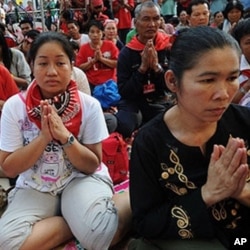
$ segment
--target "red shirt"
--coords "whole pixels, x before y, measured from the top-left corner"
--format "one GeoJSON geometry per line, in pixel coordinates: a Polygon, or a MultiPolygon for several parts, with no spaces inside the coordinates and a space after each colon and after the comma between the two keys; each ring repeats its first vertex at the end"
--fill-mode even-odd
{"type": "MultiPolygon", "coordinates": [[[[111,68],[101,62],[97,61],[89,70],[84,71],[88,79],[89,83],[93,84],[94,85],[99,85],[105,82],[110,79],[117,81],[116,74],[116,68],[111,68]]],[[[76,66],[78,66],[91,60],[94,58],[95,50],[91,48],[90,43],[88,43],[81,46],[76,58],[76,66]]],[[[102,45],[100,49],[102,53],[103,56],[109,59],[117,60],[119,51],[115,44],[112,42],[104,39],[102,45]]]]}
{"type": "MultiPolygon", "coordinates": [[[[0,64],[0,99],[1,101],[5,101],[10,97],[15,94],[19,92],[19,90],[16,84],[9,71],[4,66],[0,64]]],[[[1,116],[1,112],[0,110],[0,114],[1,116]]]]}
{"type": "MultiPolygon", "coordinates": [[[[118,18],[119,21],[117,27],[119,29],[126,29],[131,28],[131,23],[132,19],[131,12],[126,8],[120,8],[117,13],[114,14],[115,19],[116,18],[118,18]]],[[[129,5],[132,7],[134,7],[134,0],[128,0],[127,3],[129,5]]],[[[115,6],[119,4],[119,2],[120,1],[116,0],[113,2],[113,6],[115,6]]]]}

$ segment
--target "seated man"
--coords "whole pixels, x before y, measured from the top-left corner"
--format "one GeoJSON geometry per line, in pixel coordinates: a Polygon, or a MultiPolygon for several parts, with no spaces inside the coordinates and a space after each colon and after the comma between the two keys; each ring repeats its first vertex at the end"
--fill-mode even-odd
{"type": "Polygon", "coordinates": [[[161,111],[164,110],[168,102],[167,97],[167,89],[164,82],[164,76],[167,60],[167,49],[170,45],[170,36],[158,31],[161,20],[160,9],[158,5],[150,1],[148,1],[141,4],[135,11],[135,27],[137,31],[137,35],[120,51],[117,66],[117,79],[119,91],[121,96],[121,100],[118,106],[118,112],[116,115],[118,122],[117,131],[122,134],[125,138],[130,137],[134,130],[138,128],[140,124],[148,121],[161,111]]]}

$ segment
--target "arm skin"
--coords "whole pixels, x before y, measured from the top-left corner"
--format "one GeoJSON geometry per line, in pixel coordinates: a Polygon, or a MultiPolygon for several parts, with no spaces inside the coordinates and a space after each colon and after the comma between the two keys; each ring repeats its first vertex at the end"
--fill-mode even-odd
{"type": "MultiPolygon", "coordinates": [[[[34,165],[41,155],[50,141],[54,139],[64,144],[67,140],[70,133],[64,125],[61,119],[53,109],[48,103],[47,101],[41,101],[42,109],[41,121],[42,127],[39,136],[27,145],[12,152],[0,151],[0,164],[5,174],[10,177],[14,177],[21,173],[30,168],[34,165]]],[[[75,168],[86,174],[90,174],[94,172],[97,168],[101,161],[102,154],[101,149],[101,143],[94,144],[90,145],[82,145],[75,139],[74,143],[70,146],[64,148],[65,153],[75,168]]]]}

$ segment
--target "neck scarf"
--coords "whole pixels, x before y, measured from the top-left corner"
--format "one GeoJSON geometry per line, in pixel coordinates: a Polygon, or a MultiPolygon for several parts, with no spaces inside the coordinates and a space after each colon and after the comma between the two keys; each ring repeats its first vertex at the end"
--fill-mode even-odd
{"type": "Polygon", "coordinates": [[[241,74],[249,78],[250,78],[250,69],[243,69],[245,70],[241,70],[241,74]]]}
{"type": "MultiPolygon", "coordinates": [[[[82,118],[82,114],[80,98],[78,93],[77,84],[71,80],[67,87],[66,91],[54,97],[46,100],[53,106],[57,113],[61,118],[66,128],[76,137],[78,135],[81,123],[82,118]]],[[[37,125],[41,130],[41,111],[40,102],[43,98],[40,91],[40,87],[37,84],[35,80],[28,89],[27,91],[26,104],[26,108],[29,119],[37,125]]]]}
{"type": "MultiPolygon", "coordinates": [[[[157,32],[156,36],[154,39],[154,44],[156,51],[164,50],[165,49],[169,46],[170,42],[170,36],[161,32],[157,32]]],[[[141,51],[145,48],[145,44],[144,44],[139,41],[137,36],[135,35],[132,39],[126,46],[131,49],[139,51],[141,51]]]]}

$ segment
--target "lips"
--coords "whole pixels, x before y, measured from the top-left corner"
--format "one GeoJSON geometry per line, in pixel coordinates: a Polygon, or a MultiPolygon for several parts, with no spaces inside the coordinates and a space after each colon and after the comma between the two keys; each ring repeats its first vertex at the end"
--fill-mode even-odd
{"type": "Polygon", "coordinates": [[[224,112],[226,109],[227,108],[224,107],[220,108],[210,109],[209,111],[213,114],[217,116],[221,116],[224,112]]]}

